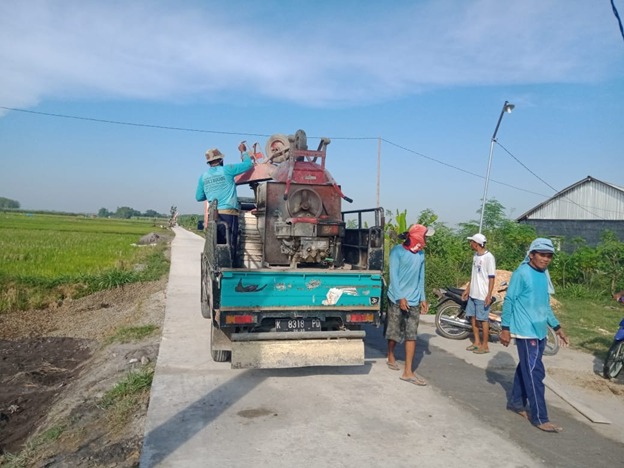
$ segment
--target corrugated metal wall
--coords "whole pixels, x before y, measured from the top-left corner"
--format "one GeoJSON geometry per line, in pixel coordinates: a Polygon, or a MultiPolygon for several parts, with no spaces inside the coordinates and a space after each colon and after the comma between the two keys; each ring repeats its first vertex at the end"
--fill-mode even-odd
{"type": "Polygon", "coordinates": [[[608,185],[591,179],[586,183],[580,185],[563,194],[552,199],[537,209],[526,218],[529,220],[545,219],[554,220],[624,220],[624,192],[608,185]]]}

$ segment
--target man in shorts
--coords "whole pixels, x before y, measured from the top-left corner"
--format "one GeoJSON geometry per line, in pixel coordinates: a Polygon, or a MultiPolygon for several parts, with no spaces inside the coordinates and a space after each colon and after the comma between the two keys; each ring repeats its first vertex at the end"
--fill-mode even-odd
{"type": "Polygon", "coordinates": [[[385,335],[388,342],[387,365],[391,370],[400,370],[394,354],[396,344],[405,341],[405,365],[400,379],[409,383],[421,386],[426,386],[427,382],[413,371],[412,366],[415,353],[419,314],[427,314],[429,307],[425,295],[425,262],[424,249],[427,237],[433,235],[434,230],[419,224],[414,224],[404,235],[405,241],[391,249],[389,260],[390,284],[388,290],[388,296],[389,302],[385,335]]]}
{"type": "Polygon", "coordinates": [[[484,354],[489,353],[489,323],[488,318],[495,281],[496,270],[495,257],[485,248],[486,238],[481,232],[467,238],[471,247],[475,252],[473,258],[471,278],[462,295],[462,299],[467,302],[466,309],[466,317],[470,318],[475,342],[465,349],[476,354],[484,354]],[[479,331],[481,327],[483,336],[481,340],[479,331]]]}

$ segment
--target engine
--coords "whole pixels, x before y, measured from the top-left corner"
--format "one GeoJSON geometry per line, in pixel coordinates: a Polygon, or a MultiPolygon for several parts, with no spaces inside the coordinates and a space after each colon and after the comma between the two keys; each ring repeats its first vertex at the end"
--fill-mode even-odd
{"type": "Polygon", "coordinates": [[[255,208],[251,213],[256,217],[259,236],[262,244],[262,266],[317,267],[343,267],[341,247],[345,232],[345,225],[341,213],[341,200],[352,201],[343,195],[340,188],[325,167],[327,146],[331,140],[322,138],[317,150],[308,150],[307,138],[302,129],[295,134],[288,137],[277,135],[272,137],[267,144],[267,155],[263,163],[257,161],[253,169],[237,178],[237,184],[250,183],[255,193],[255,208]]]}

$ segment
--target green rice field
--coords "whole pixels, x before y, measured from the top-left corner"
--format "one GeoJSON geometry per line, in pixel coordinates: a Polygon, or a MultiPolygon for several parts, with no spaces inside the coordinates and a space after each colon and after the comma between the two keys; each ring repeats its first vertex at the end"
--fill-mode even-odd
{"type": "Polygon", "coordinates": [[[158,279],[168,272],[169,264],[165,257],[166,242],[155,246],[136,246],[142,236],[152,232],[168,238],[172,236],[163,219],[130,220],[94,218],[70,215],[32,214],[13,212],[0,212],[0,313],[15,310],[45,307],[66,297],[79,297],[100,290],[132,282],[158,279]]]}

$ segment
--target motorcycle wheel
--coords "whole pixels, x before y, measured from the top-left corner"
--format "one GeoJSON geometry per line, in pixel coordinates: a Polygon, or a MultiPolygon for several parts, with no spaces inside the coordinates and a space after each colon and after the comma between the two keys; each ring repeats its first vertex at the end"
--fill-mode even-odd
{"type": "Polygon", "coordinates": [[[558,337],[555,332],[551,327],[548,327],[548,331],[546,339],[546,343],[543,354],[547,356],[551,356],[557,354],[559,347],[559,342],[558,337]]]}
{"type": "Polygon", "coordinates": [[[447,301],[440,306],[436,314],[435,320],[436,328],[441,335],[450,339],[461,340],[467,338],[471,332],[469,329],[462,328],[448,323],[444,320],[447,319],[462,320],[467,322],[464,316],[464,311],[459,305],[452,301],[447,301]]]}
{"type": "Polygon", "coordinates": [[[607,354],[607,357],[604,364],[603,373],[604,377],[608,379],[612,379],[617,377],[624,366],[624,341],[617,341],[612,344],[607,354]]]}

